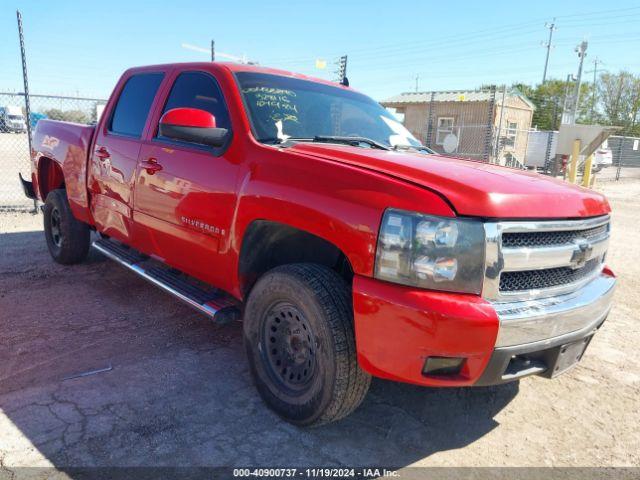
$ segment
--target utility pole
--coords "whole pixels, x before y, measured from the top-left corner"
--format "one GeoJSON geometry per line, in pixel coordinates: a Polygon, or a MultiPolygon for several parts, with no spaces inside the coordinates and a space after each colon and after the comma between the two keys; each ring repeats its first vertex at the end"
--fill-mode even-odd
{"type": "Polygon", "coordinates": [[[213,40],[211,40],[211,62],[214,62],[215,60],[215,41],[213,40]]]}
{"type": "Polygon", "coordinates": [[[415,92],[417,93],[419,90],[419,74],[416,74],[415,81],[415,92]]]}
{"type": "MultiPolygon", "coordinates": [[[[581,80],[584,61],[588,44],[588,41],[582,41],[575,49],[580,60],[574,87],[572,94],[567,96],[563,113],[562,122],[564,124],[575,124],[580,98],[580,94],[581,80]]],[[[570,80],[571,76],[566,77],[568,83],[570,80]]],[[[568,84],[567,86],[567,92],[569,91],[568,84]]]]}
{"type": "Polygon", "coordinates": [[[586,56],[586,51],[589,43],[585,40],[580,43],[580,45],[576,47],[575,51],[577,52],[580,59],[578,72],[573,96],[574,100],[572,112],[572,123],[575,123],[576,116],[579,104],[580,97],[580,93],[581,81],[584,59],[586,56]]]}
{"type": "Polygon", "coordinates": [[[544,84],[546,80],[549,59],[550,55],[550,51],[552,47],[552,39],[553,33],[556,29],[555,24],[555,17],[551,24],[545,22],[545,27],[549,29],[549,35],[547,43],[542,45],[547,49],[544,69],[542,81],[542,84],[544,84]]]}
{"type": "Polygon", "coordinates": [[[338,83],[345,86],[349,86],[349,82],[346,75],[347,69],[347,55],[345,55],[340,57],[339,61],[338,72],[338,83]]]}
{"type": "Polygon", "coordinates": [[[596,96],[597,84],[596,86],[597,78],[597,72],[598,64],[602,63],[597,56],[592,63],[594,63],[593,78],[593,84],[591,113],[591,120],[592,122],[595,116],[596,96]]]}

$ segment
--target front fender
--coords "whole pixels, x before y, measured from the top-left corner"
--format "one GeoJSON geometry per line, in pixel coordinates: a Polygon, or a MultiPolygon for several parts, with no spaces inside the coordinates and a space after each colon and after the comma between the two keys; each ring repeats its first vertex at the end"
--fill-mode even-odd
{"type": "Polygon", "coordinates": [[[374,172],[317,158],[289,152],[283,149],[265,148],[264,157],[250,165],[240,184],[235,218],[232,227],[231,237],[232,249],[239,255],[244,235],[250,223],[256,220],[267,220],[284,224],[313,234],[331,243],[341,250],[349,261],[355,274],[372,277],[373,272],[378,231],[384,210],[389,207],[411,210],[420,206],[420,211],[427,211],[434,215],[454,216],[454,212],[444,200],[436,194],[418,186],[374,172]]]}

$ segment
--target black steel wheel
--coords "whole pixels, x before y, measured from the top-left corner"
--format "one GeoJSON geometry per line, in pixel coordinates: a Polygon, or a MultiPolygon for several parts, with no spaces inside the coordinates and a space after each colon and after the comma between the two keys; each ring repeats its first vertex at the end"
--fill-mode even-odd
{"type": "Polygon", "coordinates": [[[267,405],[287,421],[298,425],[313,426],[335,421],[351,413],[364,399],[370,383],[370,376],[359,367],[356,356],[351,294],[349,287],[337,273],[325,266],[314,264],[292,264],[275,268],[262,276],[253,288],[246,303],[243,330],[243,336],[251,373],[259,393],[267,405]]]}
{"type": "Polygon", "coordinates": [[[62,235],[60,227],[60,213],[58,208],[54,207],[51,212],[50,226],[52,241],[56,247],[60,248],[62,245],[62,235]]]}
{"type": "Polygon", "coordinates": [[[88,226],[74,217],[68,202],[65,190],[57,189],[50,192],[47,196],[44,208],[44,229],[45,237],[50,254],[55,261],[62,264],[73,264],[81,262],[86,258],[90,244],[90,230],[88,226]]]}
{"type": "Polygon", "coordinates": [[[265,314],[261,348],[267,364],[269,373],[275,381],[280,383],[281,388],[294,392],[302,391],[309,387],[316,365],[314,353],[316,349],[316,341],[310,324],[301,310],[289,303],[279,302],[271,308],[265,314]]]}

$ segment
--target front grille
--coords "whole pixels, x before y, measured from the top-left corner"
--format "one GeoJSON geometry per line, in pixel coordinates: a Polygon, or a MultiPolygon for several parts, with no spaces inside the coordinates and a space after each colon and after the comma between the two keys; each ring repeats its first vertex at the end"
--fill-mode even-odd
{"type": "Polygon", "coordinates": [[[502,235],[502,247],[536,247],[561,245],[571,243],[577,238],[584,238],[588,240],[605,234],[608,230],[608,224],[606,224],[585,230],[563,231],[533,232],[514,232],[510,233],[506,232],[502,235]]]}
{"type": "Polygon", "coordinates": [[[505,272],[501,273],[499,288],[501,292],[514,292],[526,290],[539,289],[574,283],[594,272],[601,265],[602,259],[600,256],[587,261],[584,266],[577,269],[573,269],[569,267],[563,267],[540,270],[505,272]]]}

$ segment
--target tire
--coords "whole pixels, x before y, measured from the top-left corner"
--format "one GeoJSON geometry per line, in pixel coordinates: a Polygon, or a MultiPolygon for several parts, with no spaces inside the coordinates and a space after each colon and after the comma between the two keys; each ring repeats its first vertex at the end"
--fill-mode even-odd
{"type": "Polygon", "coordinates": [[[286,421],[301,426],[315,426],[335,421],[346,416],[358,407],[366,395],[371,381],[370,375],[361,370],[357,362],[353,324],[352,301],[348,286],[337,273],[322,265],[301,263],[277,267],[262,276],[252,290],[246,304],[243,329],[244,343],[252,376],[259,393],[267,405],[286,421]]]}
{"type": "Polygon", "coordinates": [[[48,248],[52,258],[58,263],[68,265],[80,263],[87,257],[90,245],[90,229],[87,225],[77,220],[72,213],[64,189],[57,189],[50,192],[47,196],[44,207],[44,232],[48,248]]]}

